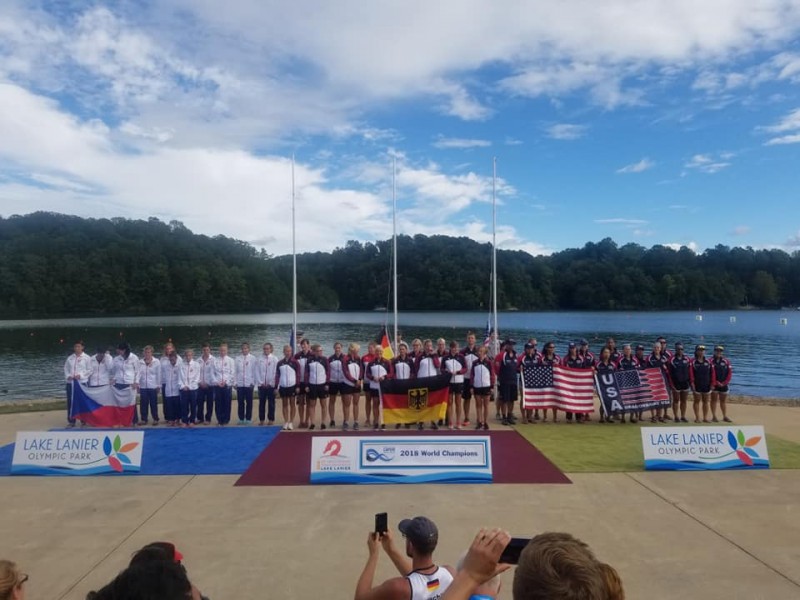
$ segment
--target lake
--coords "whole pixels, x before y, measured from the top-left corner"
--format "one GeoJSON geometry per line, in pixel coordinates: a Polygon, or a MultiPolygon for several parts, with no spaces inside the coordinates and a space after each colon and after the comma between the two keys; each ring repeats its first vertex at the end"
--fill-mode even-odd
{"type": "MultiPolygon", "coordinates": [[[[665,335],[671,349],[676,341],[683,341],[689,354],[696,343],[723,344],[733,364],[732,393],[765,397],[796,398],[800,395],[800,369],[794,359],[800,345],[800,311],[740,311],[628,313],[620,312],[512,312],[499,314],[500,337],[510,336],[517,339],[519,352],[526,338],[537,337],[540,349],[546,340],[555,340],[559,355],[565,354],[567,342],[586,337],[596,354],[608,335],[615,337],[619,346],[626,342],[645,344],[648,353],[656,336],[665,335]]],[[[231,354],[235,355],[241,342],[248,341],[256,354],[264,342],[271,341],[280,355],[280,346],[288,342],[291,320],[291,314],[217,315],[0,321],[0,402],[63,396],[63,364],[77,338],[84,340],[91,355],[98,344],[113,346],[126,339],[139,356],[144,345],[151,344],[159,351],[165,341],[172,340],[179,348],[194,347],[196,355],[203,340],[215,345],[224,340],[232,346],[231,354]]],[[[329,354],[334,341],[365,343],[376,336],[387,317],[382,311],[361,313],[303,313],[298,316],[298,329],[314,342],[322,343],[329,354]]],[[[467,330],[475,330],[480,344],[485,333],[487,317],[485,313],[454,312],[446,313],[409,313],[400,314],[400,331],[403,339],[442,337],[464,342],[467,330]]]]}

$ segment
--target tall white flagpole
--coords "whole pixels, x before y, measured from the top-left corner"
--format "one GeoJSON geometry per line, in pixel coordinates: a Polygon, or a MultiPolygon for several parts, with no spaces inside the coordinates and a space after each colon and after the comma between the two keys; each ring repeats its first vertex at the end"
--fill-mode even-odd
{"type": "Polygon", "coordinates": [[[497,219],[496,198],[496,157],[493,157],[492,203],[493,209],[493,222],[492,265],[492,290],[493,320],[494,336],[493,347],[495,355],[499,352],[499,336],[497,307],[498,309],[497,292],[497,253],[496,230],[497,219]]]}
{"type": "Polygon", "coordinates": [[[398,353],[398,285],[397,262],[397,223],[396,214],[397,210],[396,189],[396,157],[393,157],[392,188],[393,212],[393,298],[394,320],[394,334],[393,341],[395,348],[395,353],[398,353]]]}
{"type": "Polygon", "coordinates": [[[295,158],[293,153],[292,156],[291,168],[292,184],[292,240],[293,272],[293,295],[292,346],[293,355],[296,351],[297,341],[297,273],[296,248],[296,223],[295,206],[296,202],[295,181],[295,158]]]}

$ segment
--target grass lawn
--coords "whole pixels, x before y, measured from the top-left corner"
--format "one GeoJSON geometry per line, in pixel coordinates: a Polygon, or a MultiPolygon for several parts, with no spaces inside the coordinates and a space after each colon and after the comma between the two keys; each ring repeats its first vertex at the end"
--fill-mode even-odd
{"type": "MultiPolygon", "coordinates": [[[[581,425],[561,423],[553,424],[519,425],[515,429],[541,451],[557,466],[566,473],[590,473],[643,471],[643,460],[640,427],[636,425],[606,424],[601,425],[596,422],[581,425]]],[[[800,469],[800,445],[768,434],[767,442],[772,469],[800,469]]]]}

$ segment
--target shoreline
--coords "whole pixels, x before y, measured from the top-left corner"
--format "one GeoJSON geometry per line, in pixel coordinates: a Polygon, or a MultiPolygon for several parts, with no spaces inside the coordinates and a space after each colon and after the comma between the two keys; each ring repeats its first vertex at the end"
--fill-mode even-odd
{"type": "MultiPolygon", "coordinates": [[[[33,412],[39,412],[65,410],[65,400],[57,398],[39,398],[41,399],[0,402],[0,415],[33,412]]],[[[733,394],[728,397],[728,403],[736,405],[765,406],[771,406],[795,408],[800,408],[800,397],[794,398],[763,397],[733,394]]]]}

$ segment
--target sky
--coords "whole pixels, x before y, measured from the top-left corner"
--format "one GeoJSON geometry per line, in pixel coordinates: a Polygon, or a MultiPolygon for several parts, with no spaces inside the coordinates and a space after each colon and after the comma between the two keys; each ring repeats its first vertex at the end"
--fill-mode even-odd
{"type": "Polygon", "coordinates": [[[292,160],[295,156],[297,251],[331,250],[351,240],[384,240],[392,235],[392,174],[394,165],[398,232],[466,236],[482,242],[492,240],[493,162],[496,158],[497,247],[545,254],[609,237],[622,244],[687,246],[698,251],[720,244],[800,251],[800,0],[438,0],[368,1],[360,0],[172,0],[68,1],[3,0],[0,4],[0,216],[45,210],[82,216],[177,219],[198,234],[234,236],[276,255],[291,252],[292,160]]]}

